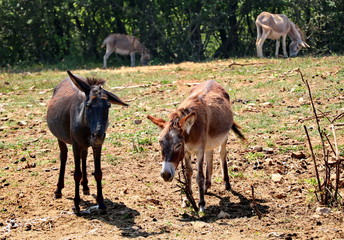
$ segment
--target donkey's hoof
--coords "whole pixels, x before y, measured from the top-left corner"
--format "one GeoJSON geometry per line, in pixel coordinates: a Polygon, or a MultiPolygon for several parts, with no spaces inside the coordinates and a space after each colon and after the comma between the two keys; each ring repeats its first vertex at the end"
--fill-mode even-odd
{"type": "Polygon", "coordinates": [[[231,186],[230,183],[225,183],[225,188],[228,192],[229,191],[231,190],[231,186]]]}
{"type": "Polygon", "coordinates": [[[80,207],[73,207],[72,209],[73,211],[76,215],[80,215],[80,207]]]}

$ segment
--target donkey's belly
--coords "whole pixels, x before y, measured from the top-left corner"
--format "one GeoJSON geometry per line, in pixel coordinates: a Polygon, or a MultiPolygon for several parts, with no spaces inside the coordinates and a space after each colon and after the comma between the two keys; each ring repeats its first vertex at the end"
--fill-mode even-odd
{"type": "Polygon", "coordinates": [[[272,40],[276,40],[280,38],[281,38],[282,34],[280,33],[275,32],[271,32],[268,37],[268,38],[272,40]]]}
{"type": "Polygon", "coordinates": [[[123,55],[129,55],[130,53],[130,51],[125,49],[116,48],[115,52],[118,54],[123,55]]]}
{"type": "Polygon", "coordinates": [[[214,149],[217,148],[222,145],[225,140],[227,139],[228,133],[227,131],[227,133],[213,137],[208,136],[206,143],[205,150],[205,151],[209,151],[214,149]]]}

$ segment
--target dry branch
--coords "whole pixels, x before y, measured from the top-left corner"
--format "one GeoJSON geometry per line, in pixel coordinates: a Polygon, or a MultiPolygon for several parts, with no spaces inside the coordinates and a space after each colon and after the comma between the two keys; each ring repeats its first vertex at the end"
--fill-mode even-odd
{"type": "Polygon", "coordinates": [[[258,217],[258,219],[261,219],[263,215],[259,210],[256,204],[255,196],[254,191],[254,187],[252,184],[251,187],[252,199],[251,206],[258,217]]]}
{"type": "MultiPolygon", "coordinates": [[[[306,85],[310,99],[311,104],[315,120],[316,120],[317,128],[322,144],[323,158],[325,170],[325,175],[323,181],[323,186],[320,182],[320,179],[316,159],[306,125],[304,127],[307,137],[314,165],[317,178],[321,204],[328,205],[333,205],[334,202],[338,205],[342,205],[339,200],[341,197],[338,192],[340,175],[340,167],[341,161],[339,158],[339,153],[336,135],[335,128],[336,124],[334,122],[344,116],[344,113],[339,114],[331,121],[326,115],[326,114],[319,111],[331,124],[332,131],[334,140],[334,147],[330,140],[323,130],[321,129],[319,117],[316,110],[314,103],[310,86],[308,82],[304,77],[299,68],[294,71],[299,73],[304,84],[306,85]],[[326,149],[325,144],[325,138],[336,158],[336,164],[329,164],[329,157],[330,151],[326,149]],[[331,169],[334,165],[336,168],[336,173],[335,186],[332,185],[331,176],[331,169]]],[[[315,192],[317,198],[319,202],[318,194],[315,192]]]]}
{"type": "Polygon", "coordinates": [[[183,159],[181,162],[181,172],[183,176],[184,180],[185,181],[182,181],[179,173],[179,179],[177,179],[178,183],[180,183],[180,185],[177,184],[177,187],[180,188],[180,191],[182,195],[184,192],[188,200],[192,206],[197,215],[199,210],[195,200],[194,199],[192,194],[187,186],[191,186],[190,185],[186,176],[184,162],[183,164],[183,159]]]}
{"type": "Polygon", "coordinates": [[[264,64],[259,62],[255,63],[239,63],[232,61],[233,62],[228,65],[229,68],[236,65],[237,66],[241,66],[256,65],[260,65],[264,64]]]}

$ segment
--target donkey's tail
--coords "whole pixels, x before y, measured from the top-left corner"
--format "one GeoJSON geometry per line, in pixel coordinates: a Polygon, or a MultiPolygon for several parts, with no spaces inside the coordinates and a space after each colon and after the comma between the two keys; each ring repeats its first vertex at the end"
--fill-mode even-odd
{"type": "Polygon", "coordinates": [[[105,47],[109,39],[109,37],[108,37],[106,38],[105,38],[101,46],[101,48],[105,47]]]}
{"type": "Polygon", "coordinates": [[[235,134],[242,140],[246,140],[245,136],[243,134],[240,129],[241,129],[241,126],[234,122],[232,126],[232,129],[235,134]]]}

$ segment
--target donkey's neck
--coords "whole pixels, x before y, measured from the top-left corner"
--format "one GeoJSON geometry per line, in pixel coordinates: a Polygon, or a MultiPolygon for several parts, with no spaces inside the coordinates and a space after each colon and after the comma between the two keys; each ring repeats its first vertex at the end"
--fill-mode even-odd
{"type": "Polygon", "coordinates": [[[302,39],[301,35],[298,30],[294,23],[291,22],[291,28],[288,34],[289,36],[292,40],[293,41],[302,41],[302,39]]]}

